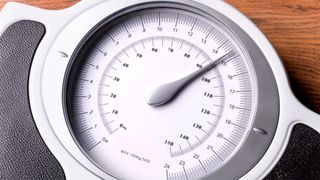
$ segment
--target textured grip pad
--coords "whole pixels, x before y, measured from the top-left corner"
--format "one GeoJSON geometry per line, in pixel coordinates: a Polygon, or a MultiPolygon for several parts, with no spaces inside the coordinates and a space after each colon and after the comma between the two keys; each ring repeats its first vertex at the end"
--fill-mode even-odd
{"type": "Polygon", "coordinates": [[[309,127],[301,124],[295,126],[293,131],[287,148],[284,154],[276,166],[273,170],[265,180],[320,180],[320,134],[316,131],[309,127]]]}
{"type": "Polygon", "coordinates": [[[28,84],[29,72],[34,54],[38,45],[45,33],[45,27],[41,24],[37,22],[27,20],[23,20],[15,23],[7,28],[5,32],[0,37],[0,179],[65,179],[64,173],[59,163],[51,153],[43,141],[34,123],[29,104],[28,93],[28,84]]]}

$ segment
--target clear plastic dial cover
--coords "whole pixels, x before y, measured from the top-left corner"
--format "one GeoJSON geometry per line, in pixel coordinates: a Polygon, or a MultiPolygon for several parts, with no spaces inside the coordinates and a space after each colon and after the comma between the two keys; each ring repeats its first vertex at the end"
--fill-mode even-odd
{"type": "Polygon", "coordinates": [[[244,141],[251,128],[254,117],[256,106],[255,74],[251,62],[239,41],[218,21],[209,20],[195,13],[179,9],[167,8],[155,8],[132,12],[114,20],[99,31],[99,35],[92,38],[81,51],[85,51],[86,55],[76,59],[68,79],[67,102],[68,115],[71,128],[80,147],[90,160],[111,176],[121,179],[166,179],[170,180],[203,178],[213,173],[223,166],[237,151],[244,141]],[[152,89],[162,84],[176,80],[188,75],[230,51],[234,51],[236,55],[224,61],[183,88],[171,102],[159,107],[151,107],[146,101],[152,89]]]}

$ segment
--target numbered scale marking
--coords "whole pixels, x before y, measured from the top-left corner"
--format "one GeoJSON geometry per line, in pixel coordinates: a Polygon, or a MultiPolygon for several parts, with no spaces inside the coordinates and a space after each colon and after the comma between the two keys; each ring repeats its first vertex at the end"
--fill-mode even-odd
{"type": "Polygon", "coordinates": [[[163,8],[141,10],[116,19],[100,31],[98,38],[88,46],[87,55],[76,62],[68,83],[68,94],[67,105],[71,127],[79,144],[88,157],[99,167],[107,173],[119,179],[151,179],[186,180],[203,178],[213,173],[226,163],[240,147],[251,127],[255,106],[254,73],[243,49],[232,35],[224,30],[222,25],[217,21],[209,21],[203,17],[193,13],[177,9],[163,8]],[[157,107],[150,106],[146,101],[152,89],[158,86],[184,77],[204,67],[211,62],[231,51],[236,52],[182,88],[176,96],[167,104],[157,107]]]}

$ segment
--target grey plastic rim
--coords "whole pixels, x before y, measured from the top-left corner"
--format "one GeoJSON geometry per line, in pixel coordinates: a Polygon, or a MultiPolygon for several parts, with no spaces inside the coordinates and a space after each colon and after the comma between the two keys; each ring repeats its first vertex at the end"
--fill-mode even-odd
{"type": "Polygon", "coordinates": [[[222,167],[213,173],[204,178],[205,180],[222,179],[239,179],[258,163],[268,149],[273,139],[278,123],[280,107],[278,90],[275,78],[267,60],[259,48],[247,33],[225,16],[206,6],[195,2],[186,4],[179,0],[180,1],[168,2],[165,1],[140,3],[130,7],[127,7],[118,12],[114,12],[111,16],[107,17],[89,32],[80,43],[74,52],[70,61],[65,75],[63,95],[65,118],[69,126],[69,130],[78,146],[84,154],[85,154],[73,133],[69,120],[66,97],[68,80],[72,66],[76,60],[78,53],[94,32],[103,27],[108,23],[122,15],[143,9],[154,8],[175,8],[193,12],[205,17],[210,20],[214,19],[220,21],[223,25],[227,27],[230,34],[236,40],[238,39],[246,49],[244,49],[250,57],[255,71],[257,80],[258,100],[257,108],[255,118],[251,130],[242,146],[234,156],[222,167]]]}

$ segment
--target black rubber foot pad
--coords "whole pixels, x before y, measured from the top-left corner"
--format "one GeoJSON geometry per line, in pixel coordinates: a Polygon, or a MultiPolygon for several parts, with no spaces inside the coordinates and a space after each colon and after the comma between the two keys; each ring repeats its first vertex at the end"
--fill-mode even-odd
{"type": "Polygon", "coordinates": [[[303,125],[297,125],[294,129],[291,136],[288,146],[283,156],[273,170],[265,180],[320,180],[320,134],[314,130],[307,126],[303,125]]]}
{"type": "Polygon", "coordinates": [[[45,33],[45,27],[40,23],[28,20],[24,20],[15,23],[7,28],[5,32],[0,37],[0,179],[60,179],[65,179],[65,175],[61,166],[46,146],[41,137],[36,127],[30,110],[28,94],[28,81],[31,62],[38,45],[45,33]]]}

